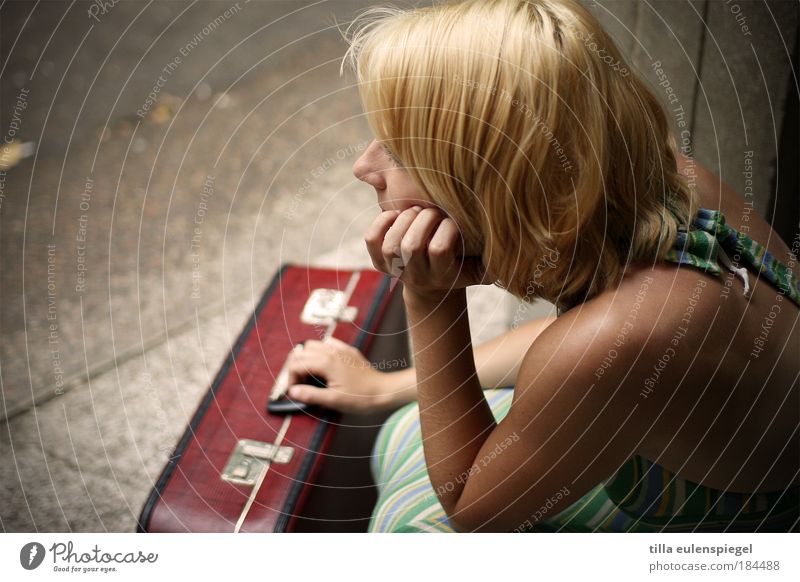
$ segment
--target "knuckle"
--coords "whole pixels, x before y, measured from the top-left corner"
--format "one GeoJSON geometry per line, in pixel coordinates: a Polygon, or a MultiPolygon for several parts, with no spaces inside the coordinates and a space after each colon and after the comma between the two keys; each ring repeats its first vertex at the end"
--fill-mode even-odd
{"type": "Polygon", "coordinates": [[[410,241],[405,241],[405,240],[401,242],[401,252],[407,254],[415,254],[422,250],[422,246],[421,241],[412,240],[410,241]]]}
{"type": "Polygon", "coordinates": [[[430,256],[439,258],[446,256],[448,252],[448,248],[446,245],[433,243],[428,248],[428,252],[430,256]]]}
{"type": "Polygon", "coordinates": [[[396,247],[393,243],[387,242],[385,240],[381,247],[381,251],[384,256],[394,256],[396,247]]]}

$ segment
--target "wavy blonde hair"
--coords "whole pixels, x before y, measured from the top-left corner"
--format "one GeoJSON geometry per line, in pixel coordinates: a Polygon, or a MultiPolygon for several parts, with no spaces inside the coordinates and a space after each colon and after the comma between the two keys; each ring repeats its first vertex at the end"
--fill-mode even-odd
{"type": "Polygon", "coordinates": [[[673,244],[679,224],[687,225],[696,207],[696,193],[677,169],[675,139],[659,101],[631,69],[595,17],[574,0],[466,0],[410,9],[385,5],[369,8],[358,15],[346,32],[349,47],[344,59],[355,72],[365,114],[376,137],[387,146],[430,198],[456,222],[468,247],[483,248],[483,262],[497,284],[523,300],[541,296],[564,309],[586,300],[616,283],[628,263],[660,261],[673,244]]]}

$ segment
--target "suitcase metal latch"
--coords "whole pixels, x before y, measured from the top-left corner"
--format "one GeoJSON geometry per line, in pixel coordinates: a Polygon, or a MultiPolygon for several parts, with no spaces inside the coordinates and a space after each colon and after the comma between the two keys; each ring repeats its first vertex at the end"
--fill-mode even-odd
{"type": "Polygon", "coordinates": [[[318,288],[313,290],[301,313],[301,321],[307,324],[318,325],[323,324],[327,325],[335,321],[350,323],[354,321],[358,311],[356,307],[347,305],[350,293],[333,289],[318,288]]]}
{"type": "Polygon", "coordinates": [[[283,446],[277,446],[273,444],[249,439],[240,439],[230,457],[221,475],[222,480],[241,485],[254,486],[266,467],[271,463],[279,463],[284,464],[290,462],[294,451],[293,447],[283,446]]]}

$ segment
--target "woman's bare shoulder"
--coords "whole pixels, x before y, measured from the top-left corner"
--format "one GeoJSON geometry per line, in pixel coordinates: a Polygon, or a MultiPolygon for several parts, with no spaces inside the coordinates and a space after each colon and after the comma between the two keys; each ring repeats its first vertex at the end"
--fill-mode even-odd
{"type": "Polygon", "coordinates": [[[639,344],[652,332],[651,320],[663,319],[668,311],[666,305],[671,295],[678,291],[685,291],[686,284],[673,264],[644,265],[631,263],[626,268],[622,279],[619,284],[598,294],[589,300],[572,308],[560,316],[550,326],[550,336],[564,335],[572,338],[579,336],[589,341],[605,340],[610,343],[619,339],[620,333],[625,336],[626,343],[639,344]],[[635,336],[640,333],[645,333],[641,339],[635,336]]]}
{"type": "Polygon", "coordinates": [[[697,269],[685,268],[670,262],[660,262],[656,264],[629,264],[619,285],[598,294],[590,300],[564,313],[551,325],[550,337],[569,337],[568,343],[572,343],[575,337],[583,338],[584,342],[597,342],[620,354],[627,349],[633,349],[635,357],[658,355],[674,335],[676,329],[681,326],[687,309],[691,309],[691,318],[695,328],[706,328],[714,321],[719,303],[719,293],[711,290],[715,287],[721,288],[721,282],[716,278],[697,269]],[[697,299],[701,296],[705,297],[702,302],[697,299]]]}

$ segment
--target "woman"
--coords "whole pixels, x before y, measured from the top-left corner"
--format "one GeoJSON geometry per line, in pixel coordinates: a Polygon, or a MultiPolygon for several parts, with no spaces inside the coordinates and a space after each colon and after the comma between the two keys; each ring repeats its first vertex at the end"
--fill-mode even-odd
{"type": "Polygon", "coordinates": [[[345,410],[371,410],[406,404],[390,417],[379,436],[373,468],[381,494],[371,526],[372,531],[681,530],[726,531],[786,531],[797,526],[800,463],[798,385],[799,308],[796,257],[746,201],[693,160],[677,154],[675,141],[658,100],[628,67],[612,41],[587,11],[571,0],[479,0],[402,11],[380,8],[364,12],[348,53],[357,73],[362,102],[376,139],[354,166],[355,175],[375,188],[382,211],[364,238],[376,269],[401,277],[415,359],[414,370],[385,374],[346,364],[356,353],[336,342],[313,343],[292,361],[294,383],[308,371],[326,376],[328,389],[294,386],[292,397],[345,410]],[[559,317],[530,323],[473,350],[467,316],[465,287],[496,283],[523,300],[547,299],[559,307],[559,317]]]}

